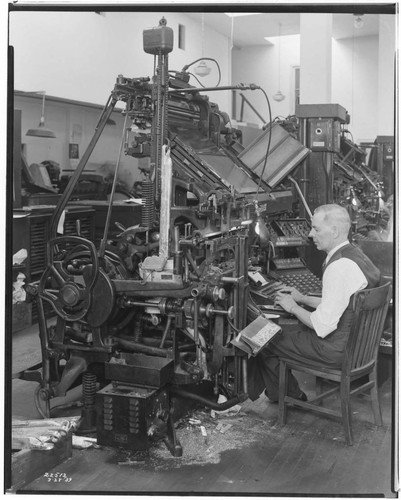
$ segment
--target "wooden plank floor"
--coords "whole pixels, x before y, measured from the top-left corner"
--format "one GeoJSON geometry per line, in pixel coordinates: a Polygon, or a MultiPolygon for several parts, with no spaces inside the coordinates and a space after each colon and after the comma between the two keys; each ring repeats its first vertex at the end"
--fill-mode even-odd
{"type": "MultiPolygon", "coordinates": [[[[394,496],[391,490],[391,455],[391,433],[388,426],[377,430],[366,424],[362,424],[357,428],[355,446],[348,447],[339,439],[334,441],[332,437],[340,432],[322,420],[308,414],[307,419],[297,415],[290,424],[283,428],[271,429],[263,440],[249,447],[223,452],[219,464],[173,466],[157,471],[149,464],[122,467],[117,464],[119,453],[113,449],[75,451],[72,459],[55,468],[53,472],[62,472],[72,481],[68,483],[50,483],[46,477],[41,477],[26,487],[23,491],[82,492],[178,493],[207,493],[211,494],[252,493],[275,495],[290,494],[335,495],[394,496]]],[[[173,459],[177,463],[181,459],[173,459]]]]}
{"type": "MultiPolygon", "coordinates": [[[[356,397],[353,404],[354,422],[354,446],[348,447],[345,443],[341,423],[295,409],[289,411],[287,426],[279,426],[277,422],[278,406],[271,403],[263,396],[255,402],[247,401],[242,406],[242,410],[253,427],[259,427],[258,440],[250,442],[246,439],[234,449],[221,452],[218,463],[189,464],[183,459],[171,457],[160,466],[145,458],[144,463],[128,466],[118,465],[122,452],[112,448],[75,450],[71,459],[49,471],[65,474],[69,481],[50,482],[48,477],[42,476],[24,488],[21,492],[85,493],[179,494],[244,495],[249,494],[268,495],[373,496],[396,497],[392,487],[392,395],[391,380],[381,386],[380,394],[384,423],[382,428],[374,427],[369,401],[363,396],[356,397]]],[[[13,414],[27,418],[38,418],[33,402],[35,383],[13,380],[13,414]]],[[[313,391],[313,383],[309,380],[300,380],[306,393],[313,391]]],[[[242,429],[245,437],[249,427],[242,429]]]]}

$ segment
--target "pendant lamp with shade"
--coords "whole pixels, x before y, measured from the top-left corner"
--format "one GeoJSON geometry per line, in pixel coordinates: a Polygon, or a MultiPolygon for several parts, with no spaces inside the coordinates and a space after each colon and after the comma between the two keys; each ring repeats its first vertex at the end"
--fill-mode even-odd
{"type": "Polygon", "coordinates": [[[201,30],[202,30],[201,34],[202,52],[202,57],[198,65],[194,69],[195,72],[198,76],[203,77],[208,75],[211,71],[211,69],[203,58],[204,58],[204,13],[202,13],[201,30]]]}
{"type": "Polygon", "coordinates": [[[34,93],[42,95],[42,104],[41,117],[37,128],[31,128],[26,132],[26,136],[46,138],[57,138],[54,132],[46,127],[45,126],[44,110],[45,108],[45,97],[46,91],[39,91],[34,93]]]}

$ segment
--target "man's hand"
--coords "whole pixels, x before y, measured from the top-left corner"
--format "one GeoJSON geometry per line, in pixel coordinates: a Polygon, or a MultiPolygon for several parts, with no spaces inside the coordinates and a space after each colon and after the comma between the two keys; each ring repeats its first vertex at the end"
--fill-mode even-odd
{"type": "Polygon", "coordinates": [[[303,303],[305,298],[306,297],[302,294],[294,287],[284,285],[279,288],[278,289],[278,293],[286,294],[291,296],[297,304],[298,303],[303,303]]]}
{"type": "MultiPolygon", "coordinates": [[[[310,318],[311,313],[306,309],[302,306],[298,305],[297,301],[306,305],[306,301],[309,301],[309,297],[303,295],[294,288],[292,287],[287,287],[283,286],[277,293],[275,299],[275,304],[279,305],[287,312],[294,315],[296,318],[307,326],[312,329],[314,328],[310,318]]],[[[318,298],[313,298],[316,303],[322,299],[318,298]]]]}
{"type": "Polygon", "coordinates": [[[292,294],[287,292],[279,291],[276,295],[275,300],[275,304],[276,304],[282,307],[283,309],[291,314],[293,313],[293,309],[297,306],[297,303],[292,296],[292,294]]]}

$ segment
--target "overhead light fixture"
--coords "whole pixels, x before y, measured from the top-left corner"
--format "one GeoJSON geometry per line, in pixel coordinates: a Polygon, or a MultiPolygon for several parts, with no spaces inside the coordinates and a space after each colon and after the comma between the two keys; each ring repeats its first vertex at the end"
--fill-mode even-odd
{"type": "MultiPolygon", "coordinates": [[[[201,77],[207,76],[211,71],[211,69],[204,60],[200,60],[198,66],[196,66],[194,70],[197,75],[201,77]]],[[[202,53],[202,59],[204,56],[204,13],[202,13],[201,35],[202,53]]]]}
{"type": "Polygon", "coordinates": [[[26,131],[26,136],[38,137],[47,138],[56,138],[56,137],[55,133],[51,130],[45,127],[44,113],[45,101],[45,91],[41,91],[43,92],[34,92],[37,94],[42,94],[42,108],[40,121],[37,128],[28,129],[27,133],[26,131]]]}
{"type": "Polygon", "coordinates": [[[196,66],[194,70],[197,75],[202,77],[206,76],[211,72],[211,68],[208,66],[204,60],[203,60],[199,62],[198,66],[196,66]]]}
{"type": "Polygon", "coordinates": [[[284,100],[285,99],[285,95],[281,92],[280,87],[280,76],[281,56],[281,23],[279,24],[278,43],[278,86],[279,90],[273,95],[273,99],[278,102],[280,102],[284,100]]]}
{"type": "Polygon", "coordinates": [[[364,25],[363,14],[354,14],[354,18],[353,23],[355,28],[357,29],[361,29],[364,25]]]}
{"type": "Polygon", "coordinates": [[[273,99],[278,102],[280,102],[284,100],[285,99],[285,95],[280,91],[282,90],[278,90],[273,96],[273,99]]]}

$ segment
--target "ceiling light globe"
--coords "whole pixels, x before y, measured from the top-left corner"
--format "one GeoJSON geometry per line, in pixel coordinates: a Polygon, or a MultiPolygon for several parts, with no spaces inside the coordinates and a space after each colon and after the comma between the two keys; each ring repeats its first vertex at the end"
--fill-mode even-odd
{"type": "Polygon", "coordinates": [[[284,100],[285,99],[285,95],[279,90],[276,92],[277,93],[273,95],[273,99],[278,102],[280,102],[284,100]]]}
{"type": "Polygon", "coordinates": [[[200,61],[199,65],[195,67],[195,73],[199,76],[204,77],[202,76],[206,76],[211,72],[211,68],[207,66],[206,62],[204,61],[200,61]]]}

